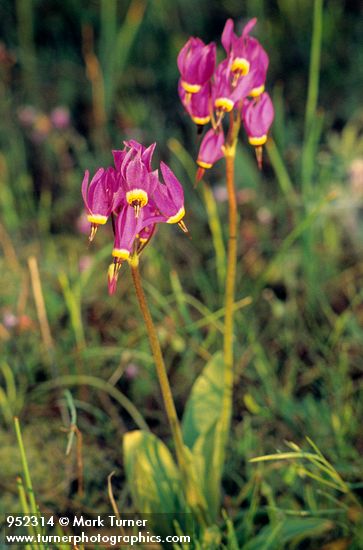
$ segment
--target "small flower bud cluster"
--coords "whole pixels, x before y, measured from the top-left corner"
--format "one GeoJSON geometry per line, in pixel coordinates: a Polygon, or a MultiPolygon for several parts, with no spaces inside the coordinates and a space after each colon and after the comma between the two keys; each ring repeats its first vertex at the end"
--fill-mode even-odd
{"type": "Polygon", "coordinates": [[[227,57],[216,66],[216,45],[212,43],[206,45],[198,38],[191,37],[178,54],[178,67],[181,75],[178,91],[183,105],[194,122],[200,127],[212,122],[212,127],[205,135],[201,143],[197,161],[199,167],[197,180],[203,176],[205,169],[211,168],[223,155],[225,140],[222,123],[225,113],[236,112],[242,121],[250,143],[256,148],[256,153],[260,166],[261,162],[262,147],[267,139],[267,135],[274,117],[274,111],[271,99],[265,91],[265,83],[269,60],[268,56],[258,40],[249,35],[258,20],[253,19],[247,23],[240,36],[235,35],[233,22],[230,18],[225,25],[221,40],[227,57]]]}
{"type": "Polygon", "coordinates": [[[156,143],[146,148],[135,140],[124,141],[125,147],[121,150],[114,150],[113,154],[115,167],[99,168],[89,183],[89,171],[86,170],[82,185],[82,193],[85,205],[88,212],[88,220],[91,224],[90,240],[92,241],[99,226],[104,224],[112,217],[115,239],[112,254],[114,260],[109,269],[108,277],[110,294],[115,292],[119,270],[123,261],[137,257],[149,241],[154,233],[156,224],[161,223],[177,224],[186,232],[187,230],[183,220],[185,214],[183,189],[179,181],[167,165],[161,161],[160,168],[163,182],[159,180],[158,170],[153,170],[151,164],[156,143]]]}

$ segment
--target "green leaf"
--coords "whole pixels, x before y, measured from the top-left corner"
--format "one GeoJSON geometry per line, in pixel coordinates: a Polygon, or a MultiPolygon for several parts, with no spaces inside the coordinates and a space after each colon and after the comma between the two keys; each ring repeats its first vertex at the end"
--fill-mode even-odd
{"type": "Polygon", "coordinates": [[[244,546],[244,550],[279,550],[289,542],[293,542],[297,544],[301,542],[307,538],[320,536],[327,531],[331,530],[334,526],[332,521],[322,518],[287,518],[274,525],[269,525],[263,528],[259,534],[244,546]]]}
{"type": "Polygon", "coordinates": [[[223,454],[221,447],[223,443],[221,419],[223,402],[223,374],[224,364],[222,354],[217,352],[211,359],[195,382],[188,401],[183,419],[183,432],[184,442],[191,450],[202,493],[208,503],[210,515],[214,518],[217,514],[220,501],[220,485],[223,465],[221,458],[223,454]]]}
{"type": "Polygon", "coordinates": [[[158,532],[173,533],[173,514],[186,512],[183,500],[183,491],[179,472],[171,455],[164,443],[151,433],[139,430],[135,430],[125,434],[123,441],[123,449],[126,477],[128,481],[135,506],[140,513],[156,514],[151,520],[158,532]],[[158,514],[170,514],[170,516],[158,517],[158,514]]]}
{"type": "Polygon", "coordinates": [[[216,353],[207,364],[202,372],[196,380],[193,386],[185,411],[182,424],[184,443],[192,450],[200,436],[204,436],[216,425],[221,415],[222,410],[223,388],[223,375],[224,365],[222,353],[216,353]]]}

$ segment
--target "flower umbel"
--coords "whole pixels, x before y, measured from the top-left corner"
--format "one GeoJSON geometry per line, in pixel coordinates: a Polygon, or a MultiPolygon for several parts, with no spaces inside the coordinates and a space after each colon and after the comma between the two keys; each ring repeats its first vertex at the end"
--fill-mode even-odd
{"type": "Polygon", "coordinates": [[[259,168],[262,162],[262,147],[267,139],[267,134],[274,118],[274,112],[271,100],[265,92],[265,82],[270,58],[258,40],[250,35],[257,22],[256,17],[247,22],[239,37],[234,31],[234,24],[232,19],[227,20],[221,39],[227,57],[215,67],[215,45],[212,43],[207,46],[198,38],[190,38],[178,55],[178,65],[181,75],[179,83],[179,95],[185,109],[192,119],[199,127],[207,125],[210,120],[214,129],[207,131],[200,147],[197,162],[198,166],[197,180],[202,179],[205,168],[209,168],[222,157],[221,148],[224,143],[222,125],[225,118],[229,116],[231,121],[242,118],[249,141],[255,148],[259,168]]]}
{"type": "Polygon", "coordinates": [[[115,167],[99,168],[89,184],[89,170],[85,174],[82,185],[82,193],[85,205],[88,212],[88,220],[91,224],[90,240],[93,240],[98,227],[107,223],[108,219],[112,216],[114,235],[114,243],[112,254],[114,259],[108,270],[108,286],[110,295],[115,292],[120,267],[124,261],[135,262],[138,256],[148,243],[155,232],[157,223],[178,224],[185,233],[187,230],[183,219],[185,215],[183,189],[179,181],[169,167],[163,161],[160,166],[163,182],[159,180],[158,170],[152,170],[152,158],[156,143],[147,148],[134,140],[124,142],[124,149],[113,151],[115,167]]]}

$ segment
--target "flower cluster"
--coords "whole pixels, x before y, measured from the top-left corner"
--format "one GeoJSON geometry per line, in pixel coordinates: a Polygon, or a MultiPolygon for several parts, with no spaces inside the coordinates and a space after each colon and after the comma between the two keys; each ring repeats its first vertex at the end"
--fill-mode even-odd
{"type": "Polygon", "coordinates": [[[192,37],[188,40],[178,55],[178,66],[181,76],[179,83],[179,96],[186,110],[194,122],[200,127],[212,122],[212,127],[205,135],[201,143],[197,161],[199,167],[197,180],[203,176],[205,169],[211,168],[223,155],[225,140],[222,123],[225,113],[235,113],[242,121],[250,143],[256,148],[256,155],[261,166],[262,148],[267,139],[267,134],[274,118],[274,110],[270,97],[265,91],[265,83],[269,60],[268,56],[258,40],[249,35],[257,21],[254,17],[244,28],[240,37],[235,34],[233,20],[226,21],[221,40],[227,56],[216,66],[216,45],[212,43],[205,45],[201,39],[192,37]]]}
{"type": "Polygon", "coordinates": [[[151,164],[156,143],[146,148],[135,140],[124,141],[125,147],[121,150],[114,150],[113,154],[115,167],[99,168],[89,183],[89,171],[86,170],[82,185],[82,195],[88,214],[88,220],[91,224],[90,242],[92,241],[99,226],[105,224],[111,216],[114,230],[114,245],[112,253],[114,260],[109,269],[108,278],[108,285],[110,294],[115,292],[119,270],[122,262],[138,255],[149,241],[154,233],[156,224],[162,222],[172,224],[177,223],[186,233],[187,229],[183,221],[185,213],[184,206],[184,193],[180,183],[172,171],[165,163],[161,162],[160,166],[163,182],[159,180],[158,170],[153,170],[151,164]]]}

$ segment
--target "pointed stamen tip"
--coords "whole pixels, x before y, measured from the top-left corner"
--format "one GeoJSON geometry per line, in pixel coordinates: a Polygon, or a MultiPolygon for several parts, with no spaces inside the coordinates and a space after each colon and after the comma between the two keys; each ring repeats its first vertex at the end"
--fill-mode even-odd
{"type": "Polygon", "coordinates": [[[135,217],[138,218],[139,218],[140,210],[140,205],[141,204],[137,203],[133,205],[134,207],[135,217]]]}
{"type": "Polygon", "coordinates": [[[111,263],[108,269],[108,289],[109,295],[114,295],[117,289],[117,285],[118,277],[122,262],[116,260],[112,263],[111,263]]]}
{"type": "Polygon", "coordinates": [[[255,147],[255,151],[258,167],[259,170],[262,170],[263,164],[263,150],[262,146],[257,146],[259,147],[255,147]]]}
{"type": "Polygon", "coordinates": [[[195,180],[195,185],[203,178],[205,171],[205,169],[201,167],[198,167],[198,169],[196,173],[195,180]]]}
{"type": "Polygon", "coordinates": [[[178,225],[184,233],[189,233],[189,231],[183,220],[180,220],[178,223],[178,225]]]}
{"type": "Polygon", "coordinates": [[[91,227],[91,231],[89,237],[89,242],[90,244],[93,240],[97,232],[98,227],[97,224],[92,224],[91,227]]]}

